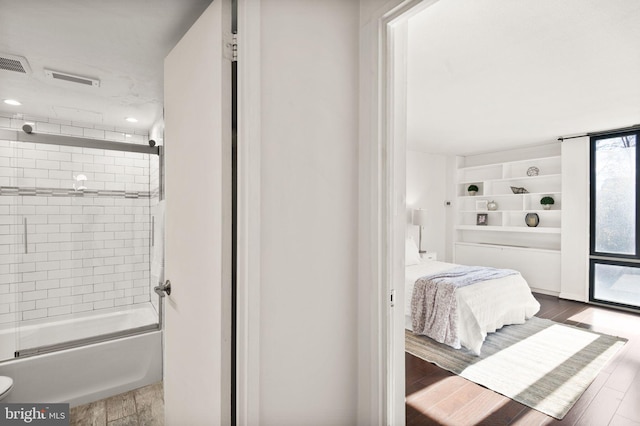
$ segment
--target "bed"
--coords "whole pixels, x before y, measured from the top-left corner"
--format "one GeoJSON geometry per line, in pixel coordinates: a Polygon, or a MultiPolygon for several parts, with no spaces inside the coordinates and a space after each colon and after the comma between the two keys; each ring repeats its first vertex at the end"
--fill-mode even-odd
{"type": "MultiPolygon", "coordinates": [[[[487,333],[494,332],[505,325],[514,324],[521,324],[538,312],[540,305],[533,296],[527,283],[519,273],[485,281],[459,288],[454,293],[457,317],[457,336],[460,344],[449,344],[455,348],[465,347],[478,356],[487,333]]],[[[409,253],[413,249],[408,242],[407,247],[405,283],[405,328],[412,331],[411,304],[414,287],[417,280],[422,277],[428,276],[450,270],[459,266],[454,264],[439,261],[421,260],[419,256],[409,253]]]]}

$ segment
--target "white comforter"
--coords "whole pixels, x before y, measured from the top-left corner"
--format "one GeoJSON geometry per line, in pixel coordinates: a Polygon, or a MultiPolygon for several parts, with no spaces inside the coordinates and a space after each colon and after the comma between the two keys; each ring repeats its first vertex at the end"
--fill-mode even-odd
{"type": "MultiPolygon", "coordinates": [[[[531,293],[527,283],[521,275],[517,274],[491,280],[460,288],[456,290],[456,302],[458,306],[458,333],[461,345],[479,355],[482,345],[488,332],[493,332],[505,325],[512,324],[521,324],[538,312],[540,306],[531,293]]],[[[437,273],[458,266],[454,264],[427,260],[419,264],[406,267],[405,284],[405,328],[411,330],[411,299],[415,282],[420,277],[437,273]]]]}

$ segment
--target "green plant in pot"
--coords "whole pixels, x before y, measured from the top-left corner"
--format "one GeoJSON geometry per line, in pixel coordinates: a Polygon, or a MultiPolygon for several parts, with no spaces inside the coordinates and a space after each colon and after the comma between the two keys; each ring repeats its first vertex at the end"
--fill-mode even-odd
{"type": "Polygon", "coordinates": [[[549,196],[545,196],[540,200],[540,204],[542,205],[545,210],[549,210],[551,207],[555,202],[553,198],[549,196]]]}
{"type": "Polygon", "coordinates": [[[471,195],[475,195],[479,189],[477,185],[473,184],[472,184],[468,186],[467,190],[470,196],[471,195]]]}

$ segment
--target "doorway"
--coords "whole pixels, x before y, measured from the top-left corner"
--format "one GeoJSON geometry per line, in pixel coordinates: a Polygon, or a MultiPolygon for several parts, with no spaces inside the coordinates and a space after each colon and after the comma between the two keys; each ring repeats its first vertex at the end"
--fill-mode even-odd
{"type": "Polygon", "coordinates": [[[434,4],[438,0],[414,0],[404,2],[381,18],[380,34],[378,78],[380,85],[377,93],[380,125],[376,132],[380,139],[382,156],[377,167],[380,181],[376,203],[381,227],[375,230],[379,251],[379,267],[375,274],[379,281],[378,301],[384,323],[380,330],[378,343],[383,351],[379,365],[384,367],[379,374],[382,381],[384,409],[382,415],[386,424],[405,425],[405,363],[404,327],[405,323],[404,304],[405,299],[404,286],[404,244],[407,222],[406,187],[406,146],[407,94],[406,86],[407,74],[407,51],[408,19],[434,4]]]}

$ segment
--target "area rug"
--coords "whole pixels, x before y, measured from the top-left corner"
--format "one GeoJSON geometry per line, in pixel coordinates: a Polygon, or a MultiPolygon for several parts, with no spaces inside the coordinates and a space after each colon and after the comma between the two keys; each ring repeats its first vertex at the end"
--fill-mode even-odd
{"type": "Polygon", "coordinates": [[[418,336],[407,330],[405,334],[406,351],[416,356],[550,416],[562,419],[602,369],[624,344],[627,340],[544,319],[533,317],[524,324],[506,326],[494,333],[488,335],[481,349],[481,356],[476,356],[466,349],[456,350],[424,336],[418,336]]]}

